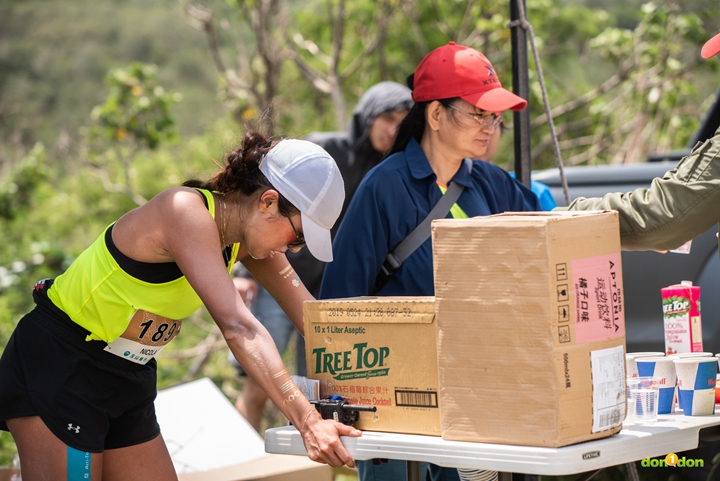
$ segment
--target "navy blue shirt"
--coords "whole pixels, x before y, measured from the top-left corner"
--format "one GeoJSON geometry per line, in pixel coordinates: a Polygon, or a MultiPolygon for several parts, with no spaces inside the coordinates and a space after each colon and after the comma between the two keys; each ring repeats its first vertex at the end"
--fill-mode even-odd
{"type": "MultiPolygon", "coordinates": [[[[437,178],[418,142],[412,138],[404,151],[393,154],[370,171],[359,185],[333,242],[333,262],[326,264],[319,299],[327,299],[370,295],[381,267],[388,253],[398,245],[414,228],[422,222],[441,197],[442,193],[437,183],[437,178]]],[[[507,211],[541,211],[537,197],[521,183],[512,178],[503,169],[488,162],[473,161],[472,173],[462,166],[451,180],[466,187],[456,203],[470,217],[495,214],[507,211]]],[[[432,259],[432,242],[430,238],[406,259],[398,271],[391,276],[376,295],[387,296],[419,296],[434,295],[434,283],[432,259]]]]}

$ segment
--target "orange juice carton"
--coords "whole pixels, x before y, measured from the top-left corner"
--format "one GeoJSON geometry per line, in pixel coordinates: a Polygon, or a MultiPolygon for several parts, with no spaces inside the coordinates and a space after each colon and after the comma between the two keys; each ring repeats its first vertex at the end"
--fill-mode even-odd
{"type": "Polygon", "coordinates": [[[691,281],[681,281],[683,283],[666,287],[661,289],[665,335],[665,349],[667,355],[678,353],[697,352],[703,352],[700,306],[700,287],[692,285],[691,281]]]}

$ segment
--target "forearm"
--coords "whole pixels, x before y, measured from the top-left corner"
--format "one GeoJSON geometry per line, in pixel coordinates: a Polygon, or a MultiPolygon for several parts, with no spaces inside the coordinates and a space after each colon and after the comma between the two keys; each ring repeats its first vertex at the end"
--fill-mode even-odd
{"type": "Polygon", "coordinates": [[[567,210],[615,210],[619,212],[621,240],[623,250],[662,250],[675,248],[687,241],[701,234],[717,223],[720,217],[720,134],[715,136],[693,150],[692,154],[684,158],[675,169],[665,174],[664,178],[656,178],[650,187],[623,194],[617,193],[608,194],[600,198],[578,198],[569,206],[567,210]]]}
{"type": "Polygon", "coordinates": [[[272,259],[254,260],[250,258],[243,259],[243,263],[246,267],[264,288],[268,291],[302,335],[304,335],[304,328],[302,306],[304,301],[314,299],[297,275],[285,255],[277,255],[272,259]]]}
{"type": "Polygon", "coordinates": [[[238,300],[236,312],[231,313],[218,309],[211,312],[233,354],[248,374],[261,388],[286,417],[299,430],[310,459],[338,466],[345,464],[354,468],[354,463],[351,457],[340,441],[339,435],[360,436],[359,431],[331,420],[323,420],[317,411],[295,385],[286,369],[271,337],[265,328],[238,300]]]}
{"type": "Polygon", "coordinates": [[[284,415],[300,430],[306,417],[310,411],[315,409],[304,396],[293,382],[269,333],[257,322],[255,329],[239,329],[223,333],[234,356],[247,373],[263,390],[284,415]]]}

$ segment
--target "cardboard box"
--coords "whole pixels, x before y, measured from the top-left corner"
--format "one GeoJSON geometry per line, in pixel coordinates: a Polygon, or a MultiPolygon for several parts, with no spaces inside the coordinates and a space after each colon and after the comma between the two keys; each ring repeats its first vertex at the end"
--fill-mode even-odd
{"type": "Polygon", "coordinates": [[[665,338],[665,351],[667,355],[694,352],[703,352],[700,304],[700,286],[692,286],[692,281],[684,281],[680,284],[669,286],[661,289],[665,338]]]}
{"type": "Polygon", "coordinates": [[[320,398],[326,398],[331,395],[341,395],[348,403],[377,406],[376,413],[360,412],[360,419],[354,426],[362,430],[433,435],[440,436],[440,417],[438,405],[438,378],[434,297],[359,297],[338,300],[310,301],[304,303],[305,339],[308,377],[320,380],[320,398]]]}
{"type": "Polygon", "coordinates": [[[158,391],[155,403],[157,417],[163,434],[163,438],[170,453],[179,481],[302,481],[306,480],[331,481],[333,477],[333,470],[330,466],[313,462],[307,457],[266,453],[264,440],[238,411],[218,387],[208,377],[158,391]]]}
{"type": "Polygon", "coordinates": [[[182,474],[178,474],[178,481],[305,481],[309,480],[318,481],[330,481],[334,480],[333,467],[311,461],[308,457],[276,454],[269,454],[264,457],[240,464],[218,468],[212,470],[182,474]]]}
{"type": "Polygon", "coordinates": [[[554,447],[605,437],[620,431],[625,414],[625,332],[618,218],[616,212],[558,213],[509,213],[493,216],[432,222],[437,324],[442,438],[453,440],[554,447]]]}
{"type": "Polygon", "coordinates": [[[20,472],[19,470],[13,467],[0,467],[0,481],[21,481],[20,472]]]}

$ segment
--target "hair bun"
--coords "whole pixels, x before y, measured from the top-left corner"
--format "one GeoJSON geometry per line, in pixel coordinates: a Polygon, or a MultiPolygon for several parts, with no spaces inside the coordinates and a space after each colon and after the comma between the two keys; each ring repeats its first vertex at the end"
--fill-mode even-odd
{"type": "Polygon", "coordinates": [[[189,181],[183,184],[192,187],[200,187],[225,193],[238,191],[248,197],[261,188],[271,188],[271,185],[259,168],[259,164],[263,157],[273,147],[273,142],[260,132],[251,131],[246,133],[240,144],[224,155],[224,168],[214,174],[208,182],[194,181],[189,181]]]}

